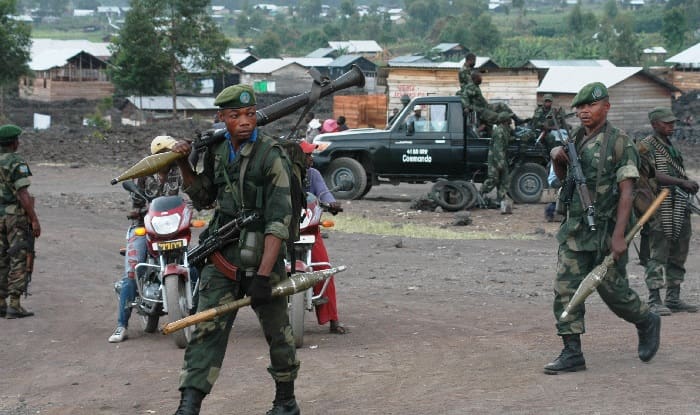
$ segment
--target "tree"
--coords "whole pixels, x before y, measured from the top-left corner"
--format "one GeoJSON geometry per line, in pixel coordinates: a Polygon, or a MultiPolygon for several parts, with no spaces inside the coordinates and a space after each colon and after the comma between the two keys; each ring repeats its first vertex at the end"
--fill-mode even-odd
{"type": "Polygon", "coordinates": [[[688,28],[686,17],[684,10],[679,7],[675,7],[670,9],[665,10],[663,14],[663,25],[661,31],[661,33],[666,43],[666,45],[670,50],[677,51],[681,49],[685,44],[688,28]]]}
{"type": "Polygon", "coordinates": [[[493,51],[501,42],[501,35],[496,25],[492,21],[490,14],[482,14],[469,25],[470,39],[473,45],[478,45],[480,51],[487,52],[493,51]]]}
{"type": "Polygon", "coordinates": [[[16,86],[19,78],[24,75],[30,75],[30,69],[28,65],[31,55],[31,27],[25,23],[11,19],[8,16],[16,14],[16,0],[0,0],[0,62],[3,62],[0,66],[0,114],[4,113],[4,92],[6,87],[16,86]]]}
{"type": "Polygon", "coordinates": [[[620,14],[616,20],[614,33],[616,34],[612,42],[610,54],[610,60],[618,66],[631,66],[638,65],[640,60],[640,55],[639,38],[634,29],[634,20],[630,14],[620,14]]]}
{"type": "MultiPolygon", "coordinates": [[[[222,70],[231,64],[225,60],[225,55],[229,42],[211,19],[206,10],[210,0],[132,0],[131,9],[128,14],[135,13],[141,15],[140,19],[150,19],[149,25],[153,27],[155,34],[153,41],[161,47],[168,59],[168,76],[173,103],[173,116],[177,117],[177,84],[178,78],[188,80],[190,70],[195,70],[206,73],[212,73],[222,70]]],[[[160,70],[162,63],[162,54],[154,51],[159,57],[156,61],[156,70],[160,70]]],[[[143,30],[136,26],[130,26],[130,30],[137,32],[132,35],[137,37],[143,30]]],[[[127,48],[120,52],[134,54],[139,53],[128,49],[132,44],[126,44],[127,48]]]]}
{"type": "Polygon", "coordinates": [[[616,0],[608,0],[604,5],[604,16],[608,18],[606,19],[611,21],[614,20],[617,16],[619,11],[618,9],[616,0]]]}
{"type": "Polygon", "coordinates": [[[281,47],[281,42],[280,38],[276,33],[272,32],[265,32],[255,43],[254,47],[256,54],[262,58],[269,58],[278,57],[280,53],[281,47]]]}
{"type": "Polygon", "coordinates": [[[341,16],[352,16],[357,14],[355,5],[354,0],[342,0],[340,6],[340,12],[341,16]]]}
{"type": "Polygon", "coordinates": [[[320,19],[320,14],[322,10],[322,0],[300,0],[299,4],[299,8],[302,19],[307,22],[312,23],[318,22],[320,19]]]}
{"type": "Polygon", "coordinates": [[[115,37],[111,46],[113,66],[109,67],[108,71],[118,91],[127,94],[135,94],[140,96],[161,94],[169,90],[168,76],[170,63],[168,55],[161,45],[161,40],[154,22],[141,5],[139,1],[132,1],[133,8],[126,14],[124,25],[118,37],[115,37]]]}

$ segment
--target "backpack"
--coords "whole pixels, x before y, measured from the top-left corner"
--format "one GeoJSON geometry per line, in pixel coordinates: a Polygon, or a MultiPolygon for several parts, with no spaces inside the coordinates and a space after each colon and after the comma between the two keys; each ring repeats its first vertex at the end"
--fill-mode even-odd
{"type": "MultiPolygon", "coordinates": [[[[290,182],[290,193],[292,210],[290,223],[288,228],[289,236],[286,242],[287,253],[291,260],[292,268],[292,273],[296,271],[294,268],[296,261],[294,247],[294,243],[300,239],[300,224],[302,211],[306,209],[306,193],[305,189],[306,177],[306,156],[300,146],[298,141],[292,140],[279,140],[273,145],[268,147],[260,160],[266,160],[271,149],[276,147],[281,149],[282,160],[287,166],[290,182]]],[[[247,170],[247,165],[241,168],[247,170]]],[[[241,184],[243,181],[244,171],[241,180],[241,184]]]]}

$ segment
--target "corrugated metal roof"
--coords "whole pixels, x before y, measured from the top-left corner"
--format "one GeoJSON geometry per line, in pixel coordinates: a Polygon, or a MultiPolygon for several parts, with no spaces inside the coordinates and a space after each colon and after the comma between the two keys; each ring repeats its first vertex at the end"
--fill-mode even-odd
{"type": "Polygon", "coordinates": [[[326,57],[330,54],[336,50],[333,48],[327,47],[329,48],[319,48],[306,55],[307,58],[321,58],[326,57]]]}
{"type": "Polygon", "coordinates": [[[243,68],[243,72],[247,73],[268,74],[276,71],[284,67],[295,63],[292,61],[286,61],[282,59],[276,58],[267,58],[265,59],[261,59],[243,68]]]}
{"type": "MultiPolygon", "coordinates": [[[[160,111],[172,110],[172,96],[145,96],[141,97],[131,96],[126,99],[139,109],[144,110],[160,111]]],[[[196,97],[178,96],[176,98],[178,110],[216,110],[219,108],[214,105],[214,97],[196,97]]]]}
{"type": "MultiPolygon", "coordinates": [[[[454,68],[458,69],[462,67],[464,63],[464,59],[457,62],[452,61],[442,62],[433,62],[428,60],[423,57],[418,58],[423,58],[422,60],[410,61],[405,62],[392,60],[387,63],[389,67],[408,67],[431,68],[454,68]]],[[[490,61],[493,63],[489,57],[476,57],[475,68],[479,68],[490,61]]]]}
{"type": "Polygon", "coordinates": [[[384,51],[375,40],[350,40],[348,41],[328,41],[329,46],[337,50],[341,50],[341,49],[347,53],[376,53],[384,51]]]}
{"type": "Polygon", "coordinates": [[[389,66],[392,66],[393,64],[412,63],[424,62],[428,63],[431,62],[430,60],[421,55],[401,55],[403,56],[398,56],[388,61],[389,66]]]}
{"type": "Polygon", "coordinates": [[[364,58],[360,55],[342,55],[328,64],[327,66],[330,67],[344,67],[351,64],[359,59],[364,58]]]}
{"type": "Polygon", "coordinates": [[[432,48],[433,50],[437,50],[440,52],[445,52],[461,45],[458,43],[441,43],[432,48]]]}
{"type": "Polygon", "coordinates": [[[672,63],[676,63],[684,65],[688,65],[696,67],[700,67],[700,43],[695,45],[665,60],[665,62],[672,63]]]}
{"type": "Polygon", "coordinates": [[[569,67],[616,67],[613,63],[608,60],[578,59],[572,60],[530,60],[527,62],[536,68],[541,68],[562,67],[560,66],[569,67]]]}
{"type": "Polygon", "coordinates": [[[645,48],[642,53],[661,54],[667,53],[667,51],[664,47],[660,46],[653,46],[655,47],[645,48]]]}
{"type": "Polygon", "coordinates": [[[579,67],[553,67],[548,70],[539,86],[537,90],[538,93],[577,93],[585,85],[592,82],[602,82],[605,86],[609,88],[642,71],[643,67],[589,67],[584,70],[579,67]]]}
{"type": "Polygon", "coordinates": [[[323,57],[319,58],[299,57],[286,57],[288,58],[283,58],[283,60],[297,63],[305,67],[324,67],[329,65],[334,59],[332,58],[327,58],[323,57]]]}
{"type": "Polygon", "coordinates": [[[109,43],[103,43],[92,42],[85,40],[64,40],[42,39],[32,39],[31,56],[29,64],[30,69],[36,71],[47,70],[56,67],[64,66],[68,59],[83,51],[99,58],[105,58],[110,56],[111,54],[108,48],[109,43]]]}

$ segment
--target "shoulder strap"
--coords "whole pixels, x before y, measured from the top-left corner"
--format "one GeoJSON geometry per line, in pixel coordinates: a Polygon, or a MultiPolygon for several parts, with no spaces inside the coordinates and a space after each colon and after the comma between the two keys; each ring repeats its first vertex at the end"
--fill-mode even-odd
{"type": "MultiPolygon", "coordinates": [[[[601,146],[601,156],[598,162],[596,180],[596,189],[592,198],[594,203],[597,198],[597,190],[599,186],[603,168],[605,162],[604,158],[606,158],[609,151],[609,147],[610,143],[615,141],[610,139],[613,132],[613,128],[608,124],[605,128],[604,134],[601,146]]],[[[619,156],[615,153],[613,155],[613,159],[616,163],[618,159],[619,161],[619,156]]],[[[615,138],[618,136],[615,134],[615,138]]]]}

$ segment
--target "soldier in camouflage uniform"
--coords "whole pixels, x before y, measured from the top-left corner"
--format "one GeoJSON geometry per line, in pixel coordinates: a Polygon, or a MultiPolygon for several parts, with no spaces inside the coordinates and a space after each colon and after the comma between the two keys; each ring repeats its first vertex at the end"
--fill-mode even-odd
{"type": "Polygon", "coordinates": [[[460,85],[460,95],[463,95],[468,85],[473,84],[472,75],[475,66],[476,60],[476,54],[470,53],[466,55],[464,63],[458,74],[458,77],[460,85]]]}
{"type": "Polygon", "coordinates": [[[34,238],[39,238],[41,231],[39,220],[34,208],[33,198],[28,191],[31,173],[28,166],[22,157],[16,153],[19,143],[20,128],[14,125],[9,124],[0,127],[0,192],[2,199],[0,203],[0,317],[6,317],[10,319],[33,316],[34,313],[23,308],[20,303],[20,296],[26,292],[27,274],[28,232],[32,232],[34,238]],[[6,302],[9,295],[9,304],[6,302]]]}
{"type": "Polygon", "coordinates": [[[562,108],[556,109],[552,107],[553,101],[553,97],[550,93],[543,96],[543,104],[537,107],[532,117],[532,128],[541,131],[548,149],[551,150],[556,144],[556,140],[552,132],[552,131],[557,129],[557,123],[560,128],[565,129],[569,128],[564,117],[564,112],[562,108]],[[556,122],[555,124],[554,117],[556,117],[556,122]]]}
{"type": "Polygon", "coordinates": [[[699,308],[680,299],[680,287],[685,275],[685,264],[689,250],[689,244],[692,233],[690,215],[690,211],[686,208],[681,220],[680,231],[676,239],[670,230],[673,225],[662,219],[661,212],[666,205],[672,211],[674,204],[682,203],[687,204],[672,189],[677,186],[691,195],[696,194],[699,188],[698,182],[689,179],[685,174],[682,156],[679,149],[674,146],[669,139],[673,132],[676,118],[669,108],[655,108],[648,115],[655,133],[637,142],[642,165],[650,166],[649,170],[654,171],[655,184],[671,188],[671,195],[665,199],[661,206],[649,223],[648,236],[650,254],[646,267],[646,284],[649,290],[649,306],[660,315],[669,315],[673,312],[697,312],[699,308]],[[665,305],[661,302],[660,289],[666,287],[665,305]]]}
{"type": "Polygon", "coordinates": [[[511,131],[510,126],[512,113],[507,112],[501,112],[497,117],[498,124],[493,127],[491,142],[489,146],[488,161],[488,176],[481,186],[480,192],[482,196],[489,193],[492,189],[497,188],[497,194],[496,201],[500,203],[505,200],[510,182],[508,167],[508,162],[506,153],[511,136],[511,131]]]}
{"type": "MultiPolygon", "coordinates": [[[[291,215],[290,176],[288,165],[283,159],[286,155],[274,139],[263,134],[257,127],[255,96],[251,86],[239,84],[225,88],[214,101],[220,107],[219,114],[227,129],[227,139],[206,151],[202,173],[195,174],[186,159],[178,160],[183,179],[183,191],[188,194],[197,210],[216,203],[215,213],[209,225],[213,230],[231,220],[242,211],[256,211],[261,217],[241,231],[240,242],[223,247],[218,253],[218,259],[213,254],[201,270],[199,296],[199,312],[249,295],[268,343],[271,363],[268,369],[276,383],[276,394],[269,415],[292,415],[300,413],[294,394],[294,384],[299,368],[291,327],[287,317],[287,297],[271,297],[271,286],[287,278],[284,262],[285,254],[284,242],[288,237],[291,215]],[[230,272],[231,266],[238,267],[238,272],[230,272]],[[241,170],[246,171],[241,184],[241,170]]],[[[211,390],[220,372],[231,329],[236,316],[234,312],[197,325],[186,350],[180,381],[181,400],[176,415],[198,414],[203,399],[211,390]]],[[[192,149],[187,141],[180,141],[173,147],[173,151],[188,154],[192,149]]]]}
{"type": "MultiPolygon", "coordinates": [[[[651,361],[659,346],[661,320],[639,297],[629,286],[626,270],[627,259],[626,229],[631,221],[634,182],[639,176],[638,168],[639,156],[633,143],[625,133],[611,125],[606,119],[610,106],[607,89],[602,83],[594,82],[583,87],[575,97],[572,103],[582,124],[572,135],[595,209],[595,230],[591,230],[586,221],[586,213],[577,191],[573,193],[566,216],[557,234],[559,249],[553,308],[558,335],[562,336],[564,348],[559,356],[543,368],[546,374],[580,371],[586,368],[581,348],[580,335],[585,332],[584,318],[585,310],[584,304],[573,310],[568,321],[560,321],[559,318],[584,277],[598,265],[608,253],[612,253],[615,262],[597,289],[600,296],[609,308],[619,317],[636,325],[638,337],[638,356],[643,362],[651,361]]],[[[550,151],[556,176],[561,180],[573,173],[567,168],[569,159],[563,147],[559,146],[550,151]]]]}
{"type": "Polygon", "coordinates": [[[480,122],[490,126],[498,123],[498,117],[500,113],[505,112],[511,113],[511,118],[518,123],[522,122],[505,103],[501,103],[489,104],[483,95],[480,86],[482,82],[482,75],[475,71],[471,76],[472,82],[464,85],[460,94],[463,108],[466,113],[473,111],[478,115],[480,122]]]}

